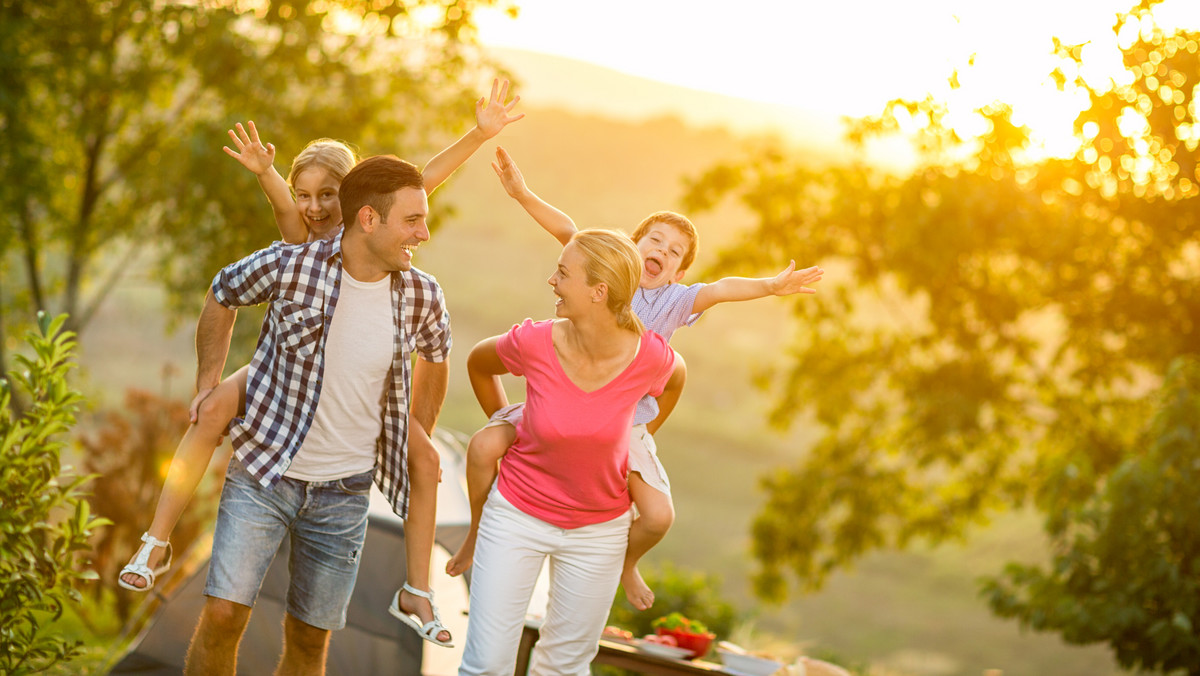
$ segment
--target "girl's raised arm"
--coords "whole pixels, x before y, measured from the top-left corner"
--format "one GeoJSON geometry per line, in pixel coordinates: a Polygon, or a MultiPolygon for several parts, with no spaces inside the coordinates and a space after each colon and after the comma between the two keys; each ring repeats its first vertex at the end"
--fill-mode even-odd
{"type": "Polygon", "coordinates": [[[431,193],[446,180],[486,141],[500,133],[507,125],[524,117],[524,113],[514,115],[510,114],[520,99],[519,95],[507,102],[509,82],[505,80],[494,79],[489,99],[485,102],[484,98],[478,99],[475,104],[476,126],[452,145],[441,151],[427,163],[422,172],[427,193],[431,193]]]}
{"type": "Polygon", "coordinates": [[[278,228],[284,241],[288,243],[302,243],[308,240],[309,233],[298,212],[289,187],[286,181],[274,168],[275,147],[271,144],[262,145],[254,121],[248,121],[248,130],[240,123],[236,123],[236,129],[228,132],[238,151],[233,150],[227,146],[222,146],[225,152],[255,174],[272,207],[278,228]]]}

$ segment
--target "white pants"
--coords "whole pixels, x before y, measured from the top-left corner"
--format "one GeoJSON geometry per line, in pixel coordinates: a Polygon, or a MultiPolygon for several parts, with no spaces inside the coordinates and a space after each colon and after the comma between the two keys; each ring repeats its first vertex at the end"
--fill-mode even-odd
{"type": "Polygon", "coordinates": [[[550,557],[548,610],[532,655],[529,672],[535,676],[587,676],[620,579],[631,520],[629,512],[614,520],[573,529],[562,529],[525,514],[511,504],[493,487],[482,514],[474,556],[467,637],[459,676],[512,675],[527,610],[543,561],[550,557]]]}

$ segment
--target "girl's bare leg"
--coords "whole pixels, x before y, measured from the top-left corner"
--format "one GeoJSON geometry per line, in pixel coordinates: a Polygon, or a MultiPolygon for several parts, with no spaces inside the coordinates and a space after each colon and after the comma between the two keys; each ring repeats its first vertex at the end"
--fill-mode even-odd
{"type": "Polygon", "coordinates": [[[484,504],[498,473],[498,463],[515,440],[515,428],[507,423],[483,428],[473,435],[468,445],[466,474],[468,495],[471,513],[471,521],[468,533],[463,543],[447,564],[446,569],[447,574],[454,576],[460,575],[468,569],[472,563],[478,527],[484,504]]]}
{"type": "MultiPolygon", "coordinates": [[[[173,457],[148,533],[159,540],[167,541],[177,522],[194,493],[221,442],[229,423],[244,407],[244,403],[248,366],[244,366],[222,382],[199,404],[197,420],[189,426],[173,457]]],[[[148,566],[153,570],[160,564],[166,553],[166,548],[154,548],[148,560],[148,566]]],[[[127,583],[143,589],[147,582],[141,575],[127,573],[120,578],[127,583]]]]}
{"type": "Polygon", "coordinates": [[[638,515],[631,525],[629,539],[621,580],[628,601],[639,610],[647,610],[654,603],[654,593],[644,581],[637,568],[639,560],[664,537],[674,521],[674,509],[670,495],[647,484],[638,472],[629,472],[628,484],[631,496],[638,509],[638,515]]]}
{"type": "MultiPolygon", "coordinates": [[[[408,517],[405,521],[406,582],[413,587],[425,591],[431,591],[430,574],[433,547],[435,543],[437,488],[440,477],[440,458],[436,449],[425,434],[409,434],[408,463],[410,486],[408,517]]],[[[423,625],[434,619],[431,600],[400,590],[399,607],[404,613],[417,615],[423,625]]],[[[443,642],[451,641],[449,631],[440,631],[436,637],[443,642]]]]}

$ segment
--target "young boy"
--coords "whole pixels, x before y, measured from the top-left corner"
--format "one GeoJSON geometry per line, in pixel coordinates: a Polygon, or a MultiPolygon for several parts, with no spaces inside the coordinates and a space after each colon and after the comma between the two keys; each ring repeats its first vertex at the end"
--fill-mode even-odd
{"type": "MultiPolygon", "coordinates": [[[[808,285],[819,282],[824,272],[818,266],[796,271],[794,260],[778,275],[768,278],[726,277],[710,284],[698,283],[686,286],[678,284],[694,260],[699,242],[695,227],[685,216],[662,210],[647,216],[631,235],[643,258],[643,273],[632,306],[647,328],[669,340],[676,328],[693,325],[704,311],[718,303],[814,292],[808,285]]],[[[655,597],[637,570],[638,560],[665,536],[675,517],[668,479],[657,457],[653,435],[677,403],[678,393],[670,399],[646,397],[638,405],[629,447],[629,491],[639,513],[632,526],[621,581],[630,604],[643,611],[651,606],[655,597]]],[[[500,460],[515,440],[522,404],[507,406],[505,396],[497,382],[471,383],[478,390],[488,390],[478,399],[493,402],[489,423],[473,437],[468,447],[467,476],[472,519],[467,539],[447,565],[447,574],[459,575],[470,566],[481,512],[500,460]]],[[[571,218],[535,195],[527,186],[516,164],[502,148],[498,148],[493,166],[503,187],[550,234],[565,246],[577,229],[571,218]]]]}

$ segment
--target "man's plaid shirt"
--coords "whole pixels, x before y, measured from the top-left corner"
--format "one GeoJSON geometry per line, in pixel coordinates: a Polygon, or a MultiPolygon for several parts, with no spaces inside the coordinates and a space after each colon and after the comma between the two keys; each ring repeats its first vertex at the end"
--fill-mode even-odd
{"type": "MultiPolygon", "coordinates": [[[[341,235],[295,246],[277,243],[223,269],[213,280],[212,293],[219,304],[232,308],[269,303],[248,378],[245,417],[232,420],[228,430],[237,456],[265,488],[273,485],[282,477],[309,431],[321,389],[325,342],[337,302],[342,269],[341,235]]],[[[409,271],[392,273],[394,332],[394,354],[384,409],[382,433],[377,442],[375,481],[401,517],[407,516],[409,485],[407,469],[407,435],[411,380],[411,352],[430,362],[445,361],[451,347],[449,316],[441,289],[433,277],[415,268],[409,271]]]]}

